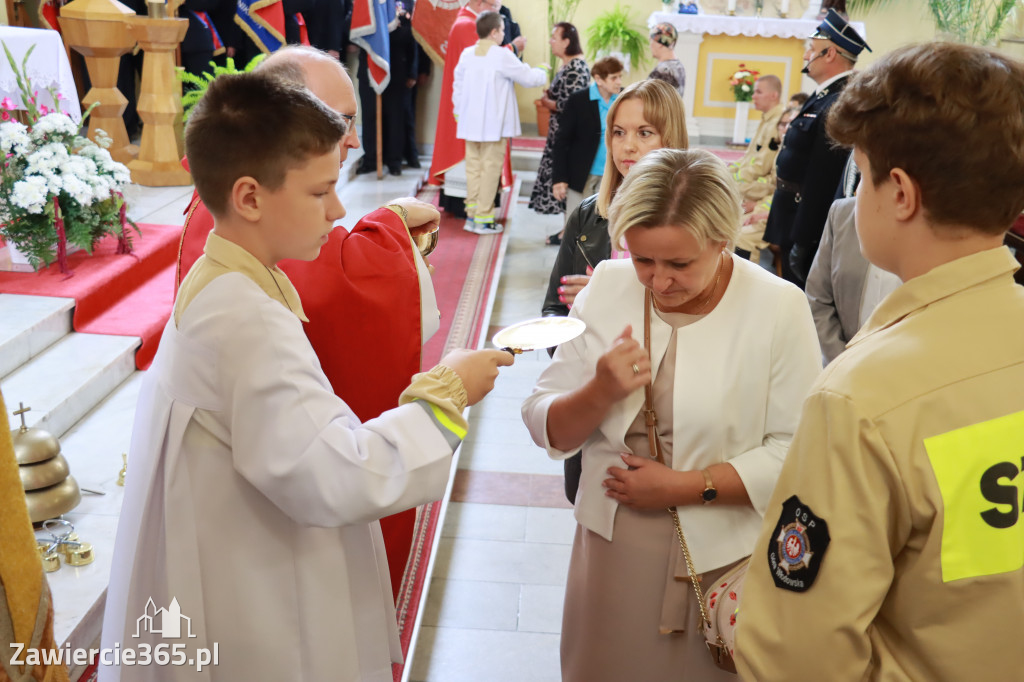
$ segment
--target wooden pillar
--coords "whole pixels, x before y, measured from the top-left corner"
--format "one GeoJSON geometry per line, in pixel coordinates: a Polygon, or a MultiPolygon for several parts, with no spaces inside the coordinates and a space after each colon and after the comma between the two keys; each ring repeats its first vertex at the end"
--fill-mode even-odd
{"type": "Polygon", "coordinates": [[[174,125],[183,112],[180,95],[181,86],[175,75],[175,51],[188,28],[188,20],[175,18],[132,17],[126,20],[130,31],[145,53],[140,94],[137,110],[144,124],[138,158],[128,164],[134,183],[151,186],[191,185],[191,176],[181,165],[174,125]]]}
{"type": "Polygon", "coordinates": [[[135,40],[130,34],[125,20],[135,14],[131,9],[115,0],[75,0],[63,7],[59,19],[65,43],[84,56],[92,86],[82,101],[84,108],[98,102],[89,118],[88,137],[95,141],[97,129],[102,129],[113,141],[108,151],[116,161],[127,164],[138,154],[138,148],[130,143],[122,117],[128,101],[116,87],[120,58],[134,47],[135,40]]]}

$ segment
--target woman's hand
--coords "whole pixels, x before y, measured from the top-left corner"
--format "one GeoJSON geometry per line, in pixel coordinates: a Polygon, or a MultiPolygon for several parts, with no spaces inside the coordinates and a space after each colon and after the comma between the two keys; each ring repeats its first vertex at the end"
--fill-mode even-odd
{"type": "Polygon", "coordinates": [[[650,458],[623,453],[621,457],[627,468],[611,467],[606,471],[611,477],[603,481],[607,496],[628,507],[638,509],[663,509],[679,505],[683,497],[681,481],[682,472],[678,472],[650,458]]]}
{"type": "Polygon", "coordinates": [[[543,106],[553,112],[557,112],[557,103],[545,95],[541,100],[543,106]]]}
{"type": "Polygon", "coordinates": [[[554,183],[552,187],[552,195],[556,200],[561,201],[565,199],[567,194],[568,187],[568,183],[564,182],[560,182],[558,183],[554,183]]]}
{"type": "Polygon", "coordinates": [[[651,381],[651,366],[648,354],[640,344],[632,338],[632,327],[628,324],[623,332],[614,340],[611,347],[597,362],[594,382],[596,387],[611,403],[618,402],[651,381]]]}
{"type": "Polygon", "coordinates": [[[577,295],[589,283],[593,269],[588,266],[586,275],[567,275],[562,277],[558,289],[559,301],[571,308],[577,295]]]}

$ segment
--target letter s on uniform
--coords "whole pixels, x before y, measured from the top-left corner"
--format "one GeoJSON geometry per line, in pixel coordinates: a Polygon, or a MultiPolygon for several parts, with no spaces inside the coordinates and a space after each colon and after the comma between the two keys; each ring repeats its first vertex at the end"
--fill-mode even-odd
{"type": "MultiPolygon", "coordinates": [[[[1019,515],[1018,497],[1020,492],[1015,484],[1000,484],[1000,480],[1013,481],[1021,471],[1012,462],[1000,462],[987,469],[980,479],[980,486],[981,492],[985,499],[997,505],[1004,505],[1010,508],[1006,511],[1001,511],[995,507],[980,513],[983,520],[992,527],[999,528],[1009,528],[1017,523],[1019,515]]],[[[1021,465],[1024,467],[1024,458],[1021,465]]]]}

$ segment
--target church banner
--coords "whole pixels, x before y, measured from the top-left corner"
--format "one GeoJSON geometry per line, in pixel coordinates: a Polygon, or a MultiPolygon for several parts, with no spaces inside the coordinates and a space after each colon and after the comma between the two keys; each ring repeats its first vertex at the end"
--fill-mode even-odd
{"type": "Polygon", "coordinates": [[[285,44],[285,24],[282,0],[236,0],[236,14],[234,20],[255,43],[263,53],[273,53],[285,44]]]}
{"type": "Polygon", "coordinates": [[[390,80],[390,47],[389,30],[393,28],[392,22],[396,22],[395,0],[354,0],[350,35],[352,41],[366,51],[369,76],[372,89],[379,95],[385,90],[390,80]]]}
{"type": "Polygon", "coordinates": [[[416,39],[435,63],[443,66],[445,58],[448,35],[460,9],[469,0],[418,0],[415,5],[412,16],[412,27],[416,39]]]}

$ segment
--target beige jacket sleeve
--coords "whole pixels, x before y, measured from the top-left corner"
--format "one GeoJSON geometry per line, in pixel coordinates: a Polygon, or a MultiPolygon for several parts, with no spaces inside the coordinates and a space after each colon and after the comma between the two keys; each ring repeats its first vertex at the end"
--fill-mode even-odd
{"type": "Polygon", "coordinates": [[[894,574],[894,557],[905,543],[910,527],[909,507],[892,455],[875,426],[844,396],[820,390],[805,401],[801,422],[769,505],[762,532],[752,554],[737,624],[736,655],[738,672],[745,681],[800,680],[859,681],[865,677],[872,660],[871,630],[873,621],[887,593],[894,574]],[[779,538],[789,518],[783,516],[784,503],[794,495],[799,499],[799,507],[826,524],[806,536],[811,568],[817,565],[817,571],[791,569],[782,580],[803,581],[804,591],[781,585],[774,575],[770,553],[780,556],[779,538]]]}

